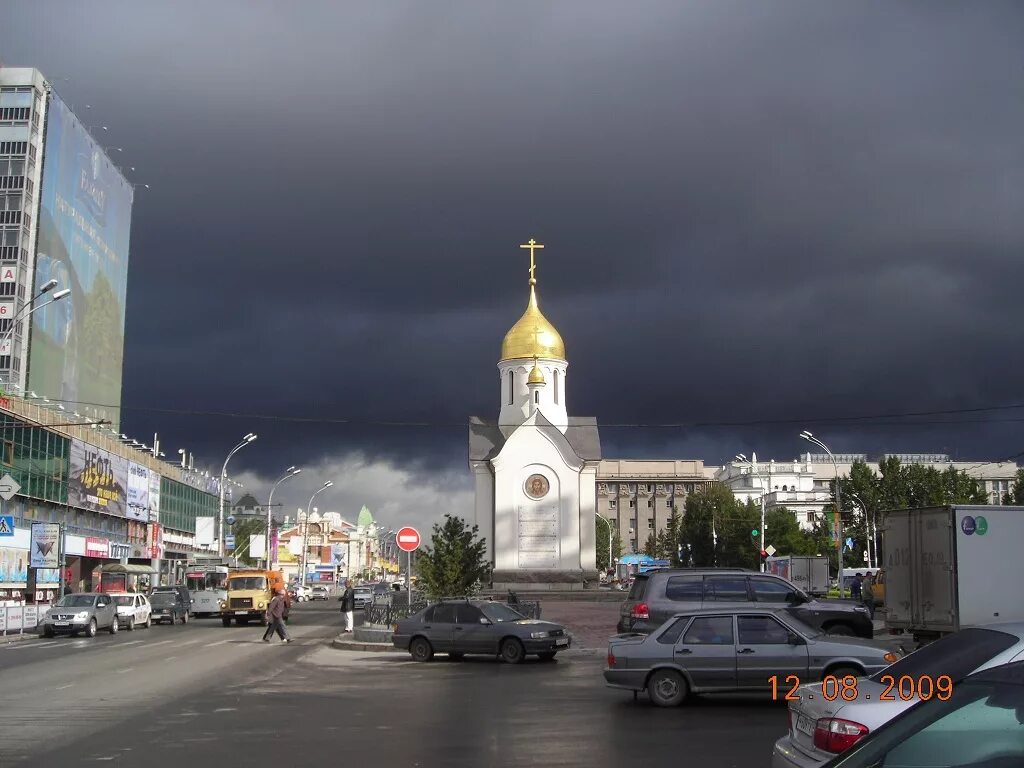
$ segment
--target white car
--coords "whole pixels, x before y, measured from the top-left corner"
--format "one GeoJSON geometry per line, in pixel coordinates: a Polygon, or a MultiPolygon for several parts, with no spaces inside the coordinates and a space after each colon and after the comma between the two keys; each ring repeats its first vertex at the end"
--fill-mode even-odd
{"type": "Polygon", "coordinates": [[[870,677],[826,685],[822,682],[804,684],[785,693],[780,684],[780,695],[790,700],[789,710],[790,730],[774,744],[772,768],[818,768],[847,750],[918,702],[929,699],[947,700],[963,679],[973,673],[1024,659],[1024,623],[1010,622],[963,629],[924,646],[870,677]]]}
{"type": "Polygon", "coordinates": [[[312,596],[312,590],[310,586],[296,585],[294,588],[296,602],[309,601],[312,596]]]}
{"type": "Polygon", "coordinates": [[[130,631],[134,630],[138,626],[150,628],[152,620],[152,609],[148,599],[144,594],[128,593],[111,593],[110,596],[115,604],[120,626],[130,631]]]}

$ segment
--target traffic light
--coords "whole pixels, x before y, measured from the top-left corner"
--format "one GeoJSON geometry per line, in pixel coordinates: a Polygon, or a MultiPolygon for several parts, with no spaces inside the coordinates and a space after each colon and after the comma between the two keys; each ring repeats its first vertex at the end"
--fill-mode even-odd
{"type": "Polygon", "coordinates": [[[760,557],[762,561],[766,561],[769,556],[768,552],[766,550],[762,549],[759,552],[760,557]]]}
{"type": "Polygon", "coordinates": [[[751,534],[752,538],[757,538],[759,535],[759,530],[755,528],[756,529],[752,529],[751,534]]]}

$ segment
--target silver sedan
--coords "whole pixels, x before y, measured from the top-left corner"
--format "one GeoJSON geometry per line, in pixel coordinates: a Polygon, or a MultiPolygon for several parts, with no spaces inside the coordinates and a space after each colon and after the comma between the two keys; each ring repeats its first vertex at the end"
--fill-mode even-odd
{"type": "Polygon", "coordinates": [[[609,640],[607,666],[603,674],[609,686],[639,692],[645,690],[653,703],[660,706],[680,706],[690,694],[748,691],[770,693],[781,700],[794,683],[827,680],[836,686],[844,677],[869,675],[879,671],[898,659],[896,654],[868,640],[827,635],[799,621],[786,609],[703,609],[675,616],[649,635],[618,635],[609,640]]]}
{"type": "Polygon", "coordinates": [[[922,699],[948,700],[955,686],[972,673],[1024,659],[1024,623],[1016,622],[964,629],[923,647],[869,678],[857,681],[857,686],[830,701],[822,697],[817,685],[805,685],[794,691],[789,704],[790,731],[776,742],[773,752],[772,768],[817,768],[848,749],[922,699]]]}

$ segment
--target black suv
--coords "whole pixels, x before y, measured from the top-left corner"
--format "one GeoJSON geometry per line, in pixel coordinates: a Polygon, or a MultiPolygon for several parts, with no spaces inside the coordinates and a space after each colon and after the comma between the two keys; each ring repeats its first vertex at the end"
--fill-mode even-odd
{"type": "Polygon", "coordinates": [[[636,576],[629,595],[621,607],[617,631],[621,633],[633,632],[647,634],[659,627],[673,615],[702,608],[729,608],[757,605],[763,607],[787,607],[800,620],[829,634],[856,636],[869,639],[873,637],[873,624],[866,607],[852,600],[816,600],[786,580],[772,574],[723,569],[660,569],[636,576]]]}

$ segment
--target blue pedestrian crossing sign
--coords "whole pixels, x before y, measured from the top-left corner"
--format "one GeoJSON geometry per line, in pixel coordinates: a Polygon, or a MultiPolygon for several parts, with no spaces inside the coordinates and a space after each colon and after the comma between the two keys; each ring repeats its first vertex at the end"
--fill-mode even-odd
{"type": "Polygon", "coordinates": [[[13,537],[15,531],[13,515],[4,515],[0,517],[0,537],[13,537]]]}
{"type": "Polygon", "coordinates": [[[235,546],[235,535],[225,535],[225,549],[233,550],[235,546]]]}

